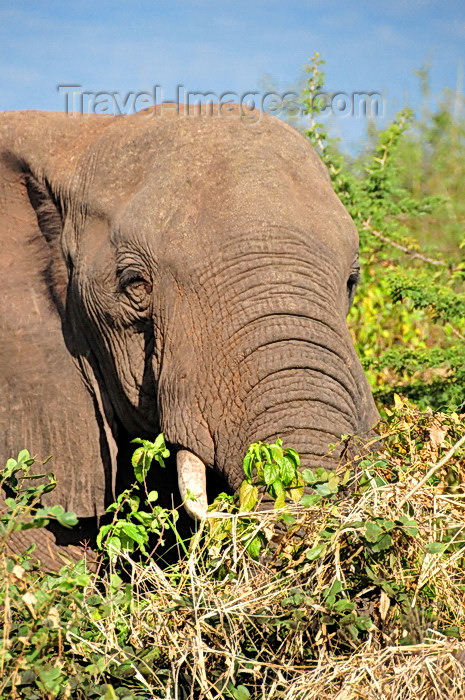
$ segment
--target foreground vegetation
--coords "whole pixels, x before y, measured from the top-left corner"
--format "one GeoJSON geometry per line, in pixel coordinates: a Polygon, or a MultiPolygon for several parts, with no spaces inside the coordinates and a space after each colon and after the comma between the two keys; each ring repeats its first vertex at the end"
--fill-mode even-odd
{"type": "Polygon", "coordinates": [[[28,474],[32,461],[26,450],[6,464],[1,483],[9,488],[8,511],[0,516],[0,574],[5,582],[0,591],[0,696],[1,700],[150,698],[260,700],[337,700],[462,700],[465,680],[465,414],[465,307],[463,249],[465,124],[454,114],[448,95],[434,112],[426,110],[418,117],[404,110],[384,132],[372,134],[371,147],[356,159],[345,158],[320,125],[317,93],[324,86],[319,55],[308,66],[302,98],[308,118],[305,131],[328,165],[334,187],[356,222],[361,238],[361,282],[349,319],[354,340],[383,415],[381,444],[333,472],[302,470],[292,446],[254,444],[244,459],[244,482],[236,499],[220,496],[190,542],[177,537],[179,561],[168,567],[150,553],[154,545],[176,529],[177,513],[159,508],[155,491],[141,491],[148,469],[161,468],[167,455],[162,435],[153,444],[142,440],[134,453],[135,488],[124,492],[110,510],[115,518],[99,532],[102,566],[97,572],[86,560],[65,564],[58,574],[39,572],[29,551],[13,555],[9,541],[18,530],[43,526],[52,519],[71,527],[76,518],[59,507],[39,507],[41,495],[54,489],[53,478],[39,483],[28,474]],[[253,511],[262,492],[267,490],[276,508],[259,512],[253,511]]]}
{"type": "MultiPolygon", "coordinates": [[[[10,513],[3,516],[0,544],[2,631],[0,666],[0,698],[91,698],[179,698],[286,699],[337,698],[462,699],[465,679],[465,497],[465,418],[416,410],[397,399],[395,410],[381,428],[386,437],[382,449],[333,472],[304,470],[298,478],[298,456],[279,445],[254,445],[244,463],[248,474],[237,500],[220,496],[177,564],[162,568],[156,558],[137,557],[151,537],[159,538],[177,515],[157,508],[154,491],[141,502],[131,489],[119,499],[113,523],[100,533],[105,567],[98,572],[90,571],[83,560],[52,575],[35,570],[28,555],[13,555],[8,548],[10,531],[36,525],[45,515],[70,520],[61,510],[33,511],[39,494],[26,474],[31,460],[26,452],[8,463],[4,479],[17,495],[8,502],[10,513]],[[256,484],[263,484],[277,501],[282,491],[293,498],[283,508],[251,513],[257,497],[256,484]],[[302,498],[304,482],[314,492],[302,498]]],[[[135,460],[136,473],[143,480],[140,464],[148,466],[147,449],[160,456],[165,449],[161,439],[155,448],[148,443],[135,460]]]]}

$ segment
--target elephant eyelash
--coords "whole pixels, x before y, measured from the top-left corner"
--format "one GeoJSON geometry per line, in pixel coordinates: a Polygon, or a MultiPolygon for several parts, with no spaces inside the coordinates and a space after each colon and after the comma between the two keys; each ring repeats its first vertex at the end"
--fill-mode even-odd
{"type": "Polygon", "coordinates": [[[136,271],[126,271],[119,276],[118,285],[118,291],[123,293],[128,292],[131,288],[135,289],[138,288],[143,287],[147,293],[150,293],[152,287],[151,283],[138,272],[136,271]]]}
{"type": "Polygon", "coordinates": [[[348,308],[349,310],[354,298],[357,285],[359,281],[360,275],[360,269],[359,265],[354,266],[348,278],[347,283],[347,288],[348,308]]]}
{"type": "Polygon", "coordinates": [[[152,284],[136,270],[126,270],[120,277],[118,281],[118,293],[122,295],[121,300],[125,309],[123,315],[132,326],[135,321],[140,321],[142,317],[146,317],[149,312],[151,305],[151,298],[152,284]]]}
{"type": "Polygon", "coordinates": [[[360,269],[356,269],[351,272],[351,273],[348,279],[348,287],[353,287],[357,285],[359,281],[360,275],[360,269]]]}

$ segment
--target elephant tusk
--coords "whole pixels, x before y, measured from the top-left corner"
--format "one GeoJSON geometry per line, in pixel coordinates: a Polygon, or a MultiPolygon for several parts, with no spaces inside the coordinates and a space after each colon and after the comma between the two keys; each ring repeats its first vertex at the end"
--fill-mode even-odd
{"type": "Polygon", "coordinates": [[[208,504],[206,489],[206,468],[203,462],[192,453],[186,450],[179,450],[177,453],[177,465],[178,483],[181,497],[185,508],[187,512],[193,519],[200,520],[206,516],[208,504]],[[196,501],[189,497],[189,492],[196,497],[196,501]]]}

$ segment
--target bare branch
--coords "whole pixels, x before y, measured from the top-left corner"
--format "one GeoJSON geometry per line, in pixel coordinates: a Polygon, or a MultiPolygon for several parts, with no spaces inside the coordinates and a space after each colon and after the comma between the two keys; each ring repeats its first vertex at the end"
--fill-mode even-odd
{"type": "Polygon", "coordinates": [[[434,259],[430,258],[408,248],[396,242],[391,240],[376,230],[372,229],[369,222],[365,222],[363,225],[363,229],[374,236],[393,247],[414,258],[419,259],[429,264],[441,266],[447,266],[452,271],[458,271],[460,268],[453,266],[449,266],[446,261],[434,259]]]}

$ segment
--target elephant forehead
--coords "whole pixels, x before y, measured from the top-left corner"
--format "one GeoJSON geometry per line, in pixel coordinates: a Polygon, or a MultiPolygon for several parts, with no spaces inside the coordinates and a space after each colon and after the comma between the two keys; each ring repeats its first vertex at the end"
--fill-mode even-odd
{"type": "Polygon", "coordinates": [[[199,191],[179,201],[169,201],[171,197],[159,198],[149,189],[137,195],[118,219],[113,236],[117,248],[121,246],[151,251],[158,260],[187,261],[218,256],[227,257],[250,253],[266,255],[270,253],[292,254],[297,258],[304,259],[320,251],[325,251],[325,256],[339,258],[343,269],[352,263],[357,250],[358,240],[357,233],[352,221],[341,207],[328,208],[314,203],[302,207],[290,197],[278,201],[245,193],[241,196],[240,190],[218,195],[208,190],[199,191]]]}
{"type": "Polygon", "coordinates": [[[195,131],[189,121],[189,139],[183,130],[175,129],[169,145],[164,147],[162,159],[157,152],[143,164],[144,175],[118,199],[118,214],[115,229],[118,240],[154,239],[181,250],[205,245],[223,244],[238,233],[262,231],[261,238],[266,237],[266,227],[305,231],[310,240],[315,237],[330,247],[336,246],[340,255],[353,255],[359,241],[354,224],[332,189],[327,173],[316,155],[301,136],[280,124],[276,131],[258,130],[259,125],[227,130],[226,136],[218,127],[210,129],[205,125],[195,131]]]}

